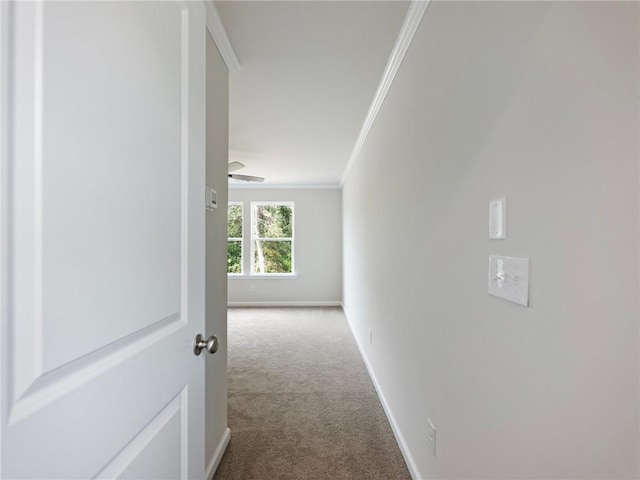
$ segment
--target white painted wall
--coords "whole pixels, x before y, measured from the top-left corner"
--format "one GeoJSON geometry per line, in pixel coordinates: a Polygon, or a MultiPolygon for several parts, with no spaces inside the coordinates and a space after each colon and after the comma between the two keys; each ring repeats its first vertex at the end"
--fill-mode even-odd
{"type": "MultiPolygon", "coordinates": [[[[230,188],[228,201],[243,202],[245,215],[244,234],[248,235],[250,231],[250,205],[252,201],[292,201],[296,204],[294,208],[295,248],[295,269],[297,274],[296,278],[261,278],[248,275],[248,248],[245,253],[245,277],[228,276],[228,305],[307,305],[340,304],[342,297],[342,217],[341,190],[336,188],[278,189],[250,188],[230,188]]],[[[245,248],[249,245],[245,240],[245,248]]]]}
{"type": "Polygon", "coordinates": [[[635,3],[495,3],[435,2],[430,5],[361,154],[344,186],[344,301],[346,314],[406,445],[417,478],[635,478],[640,474],[639,411],[639,101],[639,5],[635,3]],[[530,309],[487,296],[487,262],[490,252],[531,257],[530,309]],[[507,240],[488,241],[488,201],[503,195],[507,196],[507,240]],[[437,429],[437,457],[428,455],[426,418],[430,417],[437,429]],[[368,329],[373,329],[373,345],[368,345],[368,329]]]}
{"type": "Polygon", "coordinates": [[[205,390],[206,394],[205,421],[206,430],[205,443],[206,476],[211,479],[229,440],[229,431],[227,427],[227,322],[226,242],[228,183],[227,175],[228,155],[228,70],[213,40],[207,35],[206,53],[207,57],[206,88],[207,103],[206,114],[206,184],[217,191],[219,208],[206,212],[206,306],[205,337],[216,335],[219,340],[219,350],[213,355],[202,353],[206,358],[206,371],[205,390]]]}

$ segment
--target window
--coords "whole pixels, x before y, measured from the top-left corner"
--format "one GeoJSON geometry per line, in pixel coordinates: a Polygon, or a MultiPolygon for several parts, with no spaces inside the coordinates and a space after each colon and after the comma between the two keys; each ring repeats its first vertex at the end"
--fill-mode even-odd
{"type": "Polygon", "coordinates": [[[241,276],[246,275],[247,270],[251,276],[269,275],[295,276],[294,256],[294,202],[251,202],[251,209],[250,222],[246,224],[250,229],[250,233],[245,239],[244,232],[244,206],[242,202],[230,202],[228,206],[228,220],[227,273],[232,276],[236,275],[241,276]],[[245,260],[245,251],[250,253],[245,260]]]}
{"type": "Polygon", "coordinates": [[[242,203],[235,203],[233,202],[228,204],[228,225],[227,272],[230,274],[243,274],[243,207],[242,203]]]}
{"type": "Polygon", "coordinates": [[[252,202],[251,233],[251,273],[256,275],[269,274],[294,274],[294,204],[290,202],[282,203],[272,203],[252,202]]]}

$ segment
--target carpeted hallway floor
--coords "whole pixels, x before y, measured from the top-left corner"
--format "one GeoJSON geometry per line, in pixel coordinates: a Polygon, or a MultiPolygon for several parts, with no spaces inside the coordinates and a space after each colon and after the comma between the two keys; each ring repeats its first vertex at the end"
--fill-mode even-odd
{"type": "Polygon", "coordinates": [[[378,479],[405,480],[410,476],[341,309],[337,308],[231,308],[229,313],[229,424],[232,434],[231,442],[215,476],[214,480],[330,479],[374,480],[378,479]]]}

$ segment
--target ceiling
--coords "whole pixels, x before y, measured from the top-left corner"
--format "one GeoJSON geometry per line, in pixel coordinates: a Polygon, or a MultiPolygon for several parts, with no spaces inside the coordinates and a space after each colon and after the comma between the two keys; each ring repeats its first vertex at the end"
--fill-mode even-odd
{"type": "Polygon", "coordinates": [[[241,68],[230,71],[230,147],[229,160],[242,162],[246,167],[235,173],[265,177],[265,185],[338,185],[351,155],[406,15],[409,1],[263,1],[215,1],[216,6],[241,68]]]}

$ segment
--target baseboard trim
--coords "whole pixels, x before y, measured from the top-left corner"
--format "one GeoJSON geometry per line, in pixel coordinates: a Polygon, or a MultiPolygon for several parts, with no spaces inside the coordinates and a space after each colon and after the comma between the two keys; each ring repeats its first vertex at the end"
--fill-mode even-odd
{"type": "Polygon", "coordinates": [[[334,306],[341,307],[343,302],[337,301],[269,301],[267,302],[228,302],[228,307],[325,307],[334,306]]]}
{"type": "Polygon", "coordinates": [[[412,456],[399,426],[394,417],[390,407],[387,402],[381,387],[369,362],[362,344],[360,341],[352,324],[349,320],[343,304],[342,309],[352,334],[369,374],[386,416],[391,426],[393,432],[410,474],[413,480],[420,480],[422,479],[415,461],[412,456]]]}
{"type": "Polygon", "coordinates": [[[211,480],[213,477],[216,471],[225,452],[230,441],[231,433],[230,429],[227,427],[220,441],[214,452],[210,461],[206,469],[205,478],[211,480]]]}

